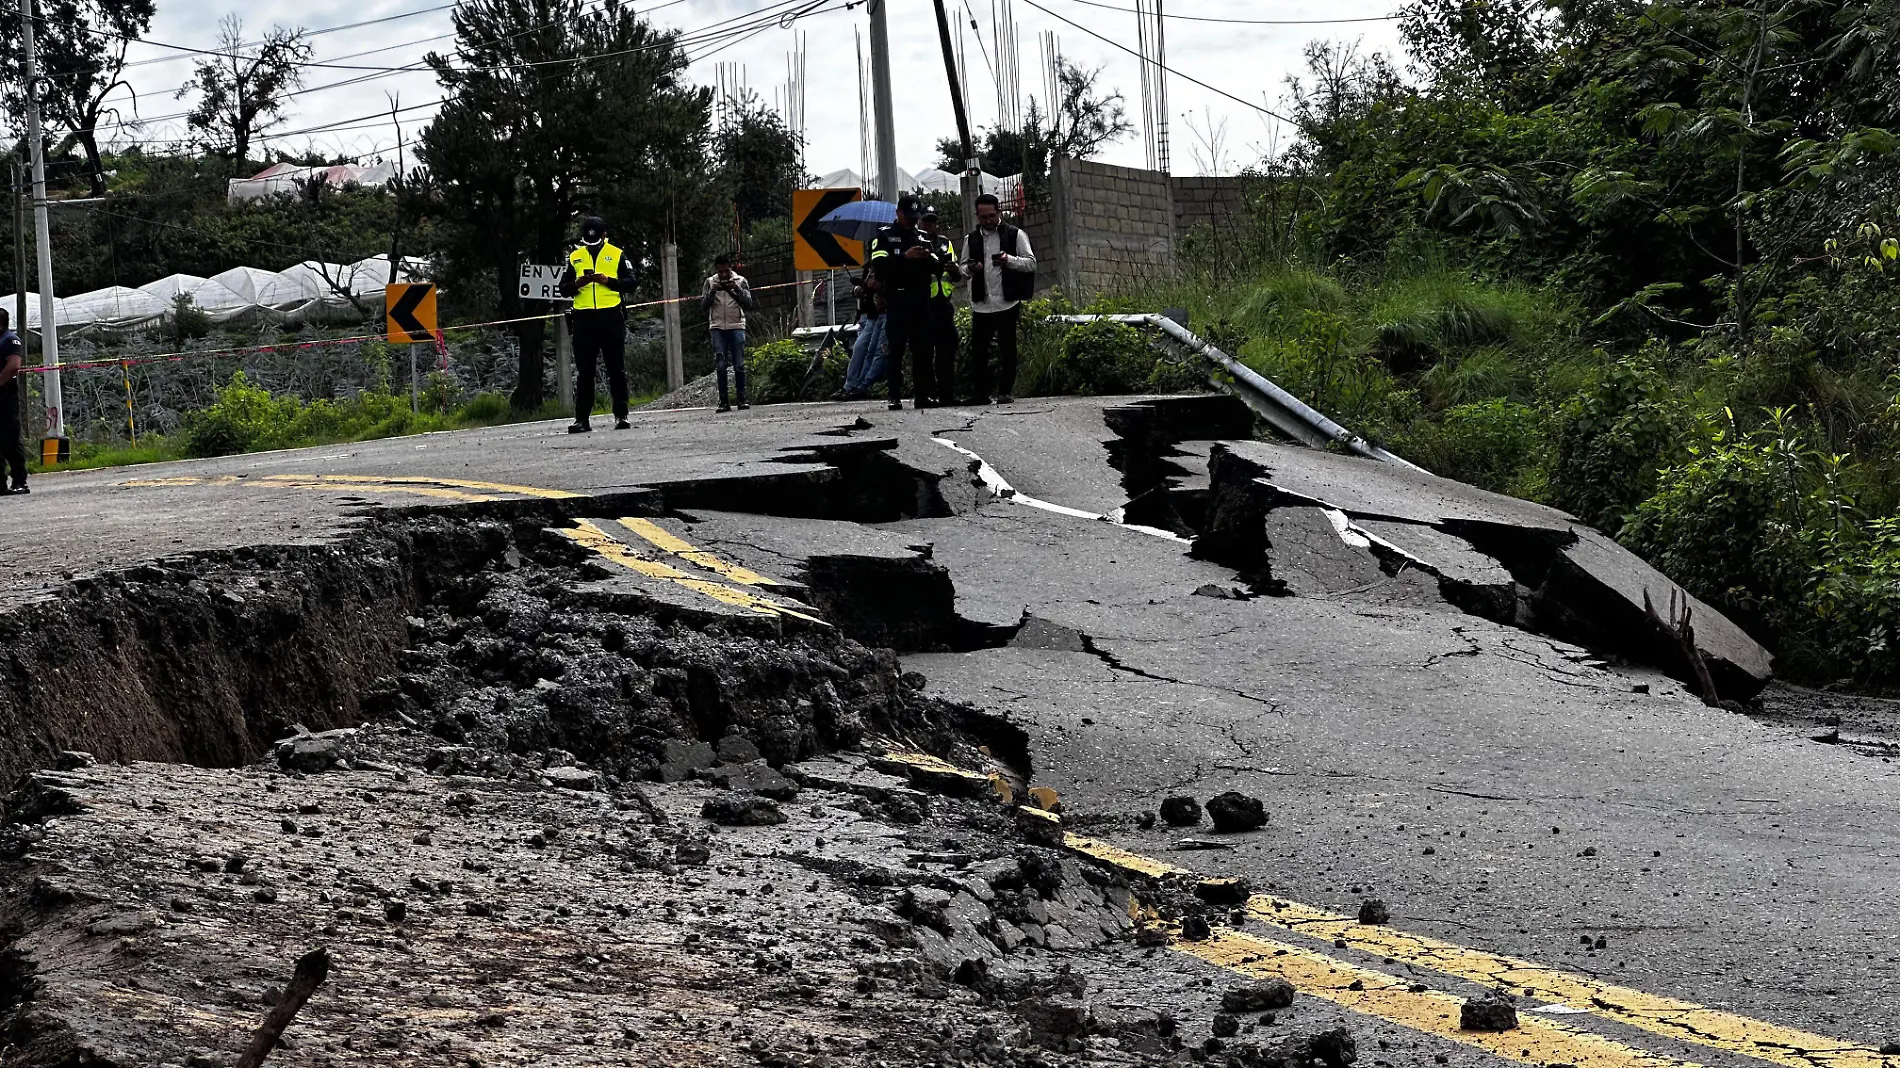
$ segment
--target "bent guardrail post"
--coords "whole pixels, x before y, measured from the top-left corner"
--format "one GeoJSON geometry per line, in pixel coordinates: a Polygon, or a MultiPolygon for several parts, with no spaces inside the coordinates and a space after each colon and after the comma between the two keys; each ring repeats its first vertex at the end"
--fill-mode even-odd
{"type": "Polygon", "coordinates": [[[1238,386],[1237,395],[1260,417],[1282,433],[1315,449],[1335,444],[1355,454],[1420,471],[1419,467],[1355,434],[1173,320],[1155,313],[1131,314],[1081,314],[1049,316],[1049,321],[1077,323],[1099,321],[1152,325],[1233,378],[1238,386]]]}

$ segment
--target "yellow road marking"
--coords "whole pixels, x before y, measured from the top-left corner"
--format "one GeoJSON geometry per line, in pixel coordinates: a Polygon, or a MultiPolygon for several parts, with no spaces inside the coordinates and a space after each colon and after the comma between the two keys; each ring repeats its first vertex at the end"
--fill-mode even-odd
{"type": "Polygon", "coordinates": [[[659,549],[744,585],[759,587],[784,585],[775,580],[723,559],[709,551],[699,549],[647,519],[641,518],[621,518],[618,523],[636,535],[659,549]]]}
{"type": "Polygon", "coordinates": [[[1506,1060],[1538,1065],[1567,1064],[1582,1068],[1679,1068],[1694,1064],[1628,1045],[1556,1022],[1521,1015],[1518,1029],[1504,1032],[1464,1031],[1460,1026],[1461,998],[1435,990],[1414,991],[1400,979],[1298,947],[1242,933],[1222,931],[1202,942],[1177,941],[1173,948],[1221,967],[1256,978],[1283,978],[1302,993],[1335,1003],[1341,1007],[1483,1050],[1506,1060]]]}
{"type": "MultiPolygon", "coordinates": [[[[1363,925],[1350,917],[1275,897],[1255,894],[1248,908],[1256,916],[1315,939],[1344,941],[1350,946],[1396,961],[1571,1008],[1590,1009],[1597,1015],[1666,1037],[1793,1068],[1900,1068],[1900,1056],[1883,1055],[1876,1049],[1562,971],[1519,959],[1485,952],[1382,925],[1363,925]]],[[[1071,834],[1065,837],[1070,849],[1151,878],[1192,873],[1166,862],[1136,854],[1096,839],[1071,834]]]]}
{"type": "Polygon", "coordinates": [[[205,476],[178,476],[128,480],[120,485],[136,488],[203,485],[214,486],[246,485],[257,487],[281,487],[328,490],[347,489],[371,492],[403,492],[468,502],[487,502],[500,499],[474,490],[546,499],[574,499],[583,495],[568,491],[505,483],[426,476],[387,476],[332,474],[276,473],[249,478],[233,475],[205,476]]]}
{"type": "Polygon", "coordinates": [[[829,627],[823,620],[747,590],[688,575],[664,563],[644,559],[589,520],[582,519],[575,528],[562,528],[561,533],[606,559],[645,576],[671,582],[704,595],[716,601],[760,614],[790,616],[829,627]]]}

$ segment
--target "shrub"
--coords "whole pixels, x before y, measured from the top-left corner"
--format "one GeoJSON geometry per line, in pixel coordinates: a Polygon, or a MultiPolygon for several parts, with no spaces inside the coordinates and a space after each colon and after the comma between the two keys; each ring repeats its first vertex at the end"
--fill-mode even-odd
{"type": "Polygon", "coordinates": [[[817,358],[795,339],[782,339],[753,347],[747,354],[749,400],[755,403],[779,403],[823,398],[841,388],[849,356],[848,350],[827,352],[817,358]]]}
{"type": "Polygon", "coordinates": [[[1594,385],[1566,400],[1557,412],[1549,477],[1551,502],[1612,534],[1621,527],[1624,517],[1655,490],[1658,472],[1684,456],[1694,423],[1684,402],[1673,393],[1667,380],[1649,362],[1627,358],[1608,367],[1594,385]]]}
{"type": "Polygon", "coordinates": [[[1060,392],[1087,395],[1107,395],[1147,391],[1156,370],[1157,353],[1147,336],[1140,330],[1128,324],[1108,321],[1097,321],[1074,325],[1062,339],[1060,392]]]}
{"type": "Polygon", "coordinates": [[[1484,401],[1458,405],[1446,410],[1440,423],[1419,435],[1417,460],[1436,473],[1497,492],[1509,492],[1535,458],[1543,435],[1544,419],[1537,410],[1527,405],[1499,397],[1484,401]]]}
{"type": "Polygon", "coordinates": [[[206,457],[226,455],[276,447],[284,438],[301,405],[295,398],[276,399],[266,390],[251,383],[242,371],[237,371],[227,385],[219,390],[216,401],[209,407],[186,416],[184,449],[187,456],[206,457]]]}

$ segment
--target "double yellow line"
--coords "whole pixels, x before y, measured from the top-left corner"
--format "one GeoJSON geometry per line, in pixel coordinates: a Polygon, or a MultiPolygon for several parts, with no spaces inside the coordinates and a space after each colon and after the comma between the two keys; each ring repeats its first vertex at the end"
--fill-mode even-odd
{"type": "Polygon", "coordinates": [[[720,576],[724,581],[695,576],[665,562],[645,557],[601,528],[595,520],[581,519],[574,528],[563,528],[560,533],[607,560],[649,578],[670,582],[720,603],[762,615],[793,617],[823,626],[830,626],[803,605],[788,598],[767,597],[756,590],[783,584],[697,548],[644,518],[621,518],[617,525],[659,550],[720,576]]]}
{"type": "MultiPolygon", "coordinates": [[[[1277,897],[1254,895],[1246,908],[1251,917],[1303,936],[1376,954],[1387,961],[1428,970],[1613,1021],[1669,1039],[1792,1068],[1900,1068],[1900,1059],[1872,1048],[1443,941],[1381,925],[1362,924],[1347,916],[1277,897]]],[[[1459,1025],[1461,999],[1288,942],[1225,929],[1207,941],[1176,941],[1178,950],[1245,975],[1284,978],[1303,993],[1522,1063],[1641,1068],[1692,1064],[1532,1014],[1521,1014],[1518,1030],[1498,1033],[1464,1031],[1459,1025]]],[[[1093,838],[1070,834],[1065,843],[1075,851],[1147,878],[1193,873],[1093,838]]]]}

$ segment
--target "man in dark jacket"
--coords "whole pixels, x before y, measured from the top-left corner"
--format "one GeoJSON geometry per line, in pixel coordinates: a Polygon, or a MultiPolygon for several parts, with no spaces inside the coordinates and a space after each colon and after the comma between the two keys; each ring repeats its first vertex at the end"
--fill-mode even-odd
{"type": "MultiPolygon", "coordinates": [[[[879,231],[870,244],[869,267],[875,275],[886,304],[887,372],[890,410],[902,409],[904,355],[912,352],[920,378],[925,375],[931,355],[930,294],[941,270],[937,245],[917,228],[924,208],[919,198],[905,195],[897,203],[895,223],[879,231]]],[[[929,398],[921,392],[920,383],[919,406],[928,406],[929,398]]]]}
{"type": "Polygon", "coordinates": [[[628,429],[628,389],[624,362],[625,334],[623,295],[635,286],[635,272],[631,259],[607,239],[607,230],[602,219],[590,215],[581,222],[581,244],[568,255],[568,267],[561,282],[561,292],[575,301],[569,319],[578,371],[575,402],[575,421],[568,429],[569,433],[590,432],[598,362],[606,364],[616,429],[628,429]]]}
{"type": "Polygon", "coordinates": [[[920,393],[927,394],[930,401],[918,400],[919,407],[955,405],[954,380],[959,343],[954,304],[955,287],[964,277],[949,237],[941,232],[938,214],[934,209],[925,209],[919,228],[931,241],[933,256],[938,265],[928,304],[930,319],[930,339],[928,350],[933,357],[918,372],[920,393]]]}
{"type": "Polygon", "coordinates": [[[27,481],[27,463],[20,417],[21,406],[20,391],[24,386],[22,375],[24,347],[20,337],[11,329],[8,312],[0,307],[0,459],[10,471],[11,482],[0,488],[0,494],[25,494],[29,492],[27,481]]]}

